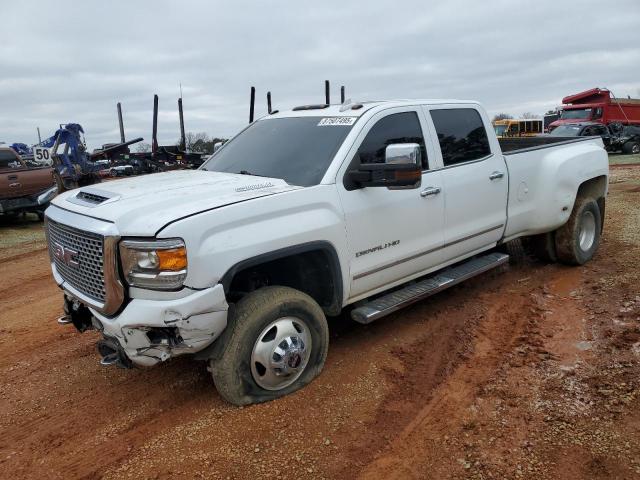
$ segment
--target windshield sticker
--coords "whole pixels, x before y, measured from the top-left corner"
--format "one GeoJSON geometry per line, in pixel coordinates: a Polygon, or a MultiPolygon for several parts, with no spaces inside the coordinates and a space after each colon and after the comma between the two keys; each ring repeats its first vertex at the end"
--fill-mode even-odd
{"type": "Polygon", "coordinates": [[[352,126],[358,118],[356,117],[326,117],[321,119],[317,126],[352,126]]]}

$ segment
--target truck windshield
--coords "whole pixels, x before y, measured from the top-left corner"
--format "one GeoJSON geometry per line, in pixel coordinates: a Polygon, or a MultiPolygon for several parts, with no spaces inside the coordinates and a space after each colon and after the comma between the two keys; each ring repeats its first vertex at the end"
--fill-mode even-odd
{"type": "Polygon", "coordinates": [[[295,118],[274,118],[257,121],[231,140],[220,149],[201,167],[205,170],[232,173],[241,173],[283,179],[289,184],[301,186],[312,186],[320,182],[338,149],[351,129],[354,122],[352,117],[345,121],[324,121],[324,117],[297,117],[295,118]]]}
{"type": "Polygon", "coordinates": [[[587,108],[583,109],[571,109],[563,110],[561,114],[561,119],[590,119],[592,110],[591,108],[587,108]]]}
{"type": "Polygon", "coordinates": [[[581,126],[579,125],[560,125],[553,130],[549,135],[564,137],[578,136],[580,132],[581,126]]]}

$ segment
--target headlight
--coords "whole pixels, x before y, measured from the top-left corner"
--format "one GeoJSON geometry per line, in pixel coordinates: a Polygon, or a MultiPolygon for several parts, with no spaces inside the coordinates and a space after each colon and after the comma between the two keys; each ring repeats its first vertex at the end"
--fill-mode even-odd
{"type": "Polygon", "coordinates": [[[184,242],[179,239],[169,239],[167,240],[152,240],[148,241],[134,240],[125,240],[120,243],[120,252],[123,271],[126,280],[130,286],[160,290],[173,290],[181,287],[187,274],[187,256],[184,242]]]}

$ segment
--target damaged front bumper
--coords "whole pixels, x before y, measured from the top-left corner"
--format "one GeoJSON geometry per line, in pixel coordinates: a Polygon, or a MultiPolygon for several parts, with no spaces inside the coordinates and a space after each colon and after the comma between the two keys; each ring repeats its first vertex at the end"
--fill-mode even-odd
{"type": "Polygon", "coordinates": [[[226,326],[228,306],[222,284],[210,288],[196,291],[184,297],[170,300],[152,300],[135,298],[130,301],[121,313],[113,317],[108,317],[93,309],[88,308],[93,316],[93,326],[102,332],[105,338],[121,358],[118,364],[128,366],[127,359],[134,366],[149,367],[173,357],[189,353],[195,353],[207,347],[219,336],[226,326]]]}

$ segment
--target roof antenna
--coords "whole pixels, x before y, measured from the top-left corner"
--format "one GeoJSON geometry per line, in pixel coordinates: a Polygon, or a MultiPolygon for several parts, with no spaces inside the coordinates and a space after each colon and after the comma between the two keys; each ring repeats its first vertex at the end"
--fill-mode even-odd
{"type": "Polygon", "coordinates": [[[153,121],[152,128],[152,144],[151,146],[152,150],[152,154],[156,153],[158,148],[157,135],[158,110],[158,95],[154,93],[153,121]]]}
{"type": "Polygon", "coordinates": [[[254,119],[254,115],[255,97],[255,87],[251,86],[250,103],[249,123],[253,123],[254,119]]]}
{"type": "Polygon", "coordinates": [[[121,143],[126,143],[125,136],[123,122],[122,111],[120,102],[118,102],[117,105],[117,109],[119,125],[120,135],[121,139],[121,143]]]}
{"type": "Polygon", "coordinates": [[[330,85],[329,80],[325,80],[325,103],[328,105],[330,105],[330,85]]]}
{"type": "Polygon", "coordinates": [[[345,86],[341,86],[341,104],[344,104],[345,100],[345,86]]]}
{"type": "Polygon", "coordinates": [[[271,92],[267,92],[267,100],[268,114],[272,114],[272,107],[271,96],[271,92]]]}

